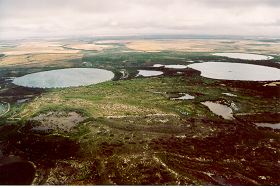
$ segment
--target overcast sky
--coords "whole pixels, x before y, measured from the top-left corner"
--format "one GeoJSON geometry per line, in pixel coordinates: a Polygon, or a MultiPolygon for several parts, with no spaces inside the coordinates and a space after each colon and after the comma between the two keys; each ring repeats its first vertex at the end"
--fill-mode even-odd
{"type": "Polygon", "coordinates": [[[193,34],[216,35],[231,35],[276,36],[280,37],[280,0],[0,0],[0,39],[14,38],[39,37],[97,36],[110,35],[127,35],[150,34],[193,34]]]}

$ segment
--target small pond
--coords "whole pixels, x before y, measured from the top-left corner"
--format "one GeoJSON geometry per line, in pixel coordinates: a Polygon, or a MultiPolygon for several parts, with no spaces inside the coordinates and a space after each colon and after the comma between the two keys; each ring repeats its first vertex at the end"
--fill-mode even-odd
{"type": "Polygon", "coordinates": [[[197,70],[201,71],[201,75],[204,77],[216,79],[227,80],[234,80],[255,81],[265,81],[280,80],[280,69],[269,67],[257,65],[239,63],[217,62],[205,62],[203,63],[198,63],[190,64],[189,67],[197,70]]]}
{"type": "Polygon", "coordinates": [[[271,56],[262,55],[256,54],[240,53],[214,53],[213,55],[217,56],[221,56],[235,59],[250,60],[269,60],[274,58],[271,56]]]}
{"type": "Polygon", "coordinates": [[[259,127],[268,127],[274,129],[280,129],[280,123],[254,123],[259,127]]]}
{"type": "Polygon", "coordinates": [[[202,102],[202,104],[206,106],[214,113],[219,116],[221,116],[225,119],[231,120],[234,119],[234,118],[232,114],[233,112],[231,108],[225,105],[209,101],[205,101],[207,102],[202,102]]]}
{"type": "Polygon", "coordinates": [[[163,74],[163,72],[162,71],[158,71],[144,70],[137,70],[139,71],[138,76],[149,77],[154,76],[158,76],[163,74]]]}
{"type": "Polygon", "coordinates": [[[158,67],[162,67],[170,69],[185,69],[188,67],[186,65],[182,65],[178,64],[170,65],[156,64],[154,64],[153,67],[160,68],[158,67]]]}
{"type": "Polygon", "coordinates": [[[163,67],[165,65],[159,64],[154,64],[153,67],[163,67]]]}
{"type": "Polygon", "coordinates": [[[182,65],[176,64],[178,65],[167,65],[163,66],[166,68],[175,69],[184,69],[188,67],[186,65],[182,65]]]}
{"type": "Polygon", "coordinates": [[[195,97],[185,93],[179,93],[180,95],[184,95],[179,97],[173,98],[171,99],[175,100],[191,100],[195,98],[195,97]]]}
{"type": "Polygon", "coordinates": [[[111,80],[114,76],[113,72],[101,69],[89,68],[69,68],[65,69],[61,69],[41,72],[36,73],[28,74],[24,76],[13,79],[13,83],[16,85],[27,87],[36,88],[61,88],[70,87],[83,86],[88,85],[95,84],[111,80]]]}
{"type": "Polygon", "coordinates": [[[237,95],[230,93],[221,93],[224,95],[233,97],[237,97],[237,95]]]}

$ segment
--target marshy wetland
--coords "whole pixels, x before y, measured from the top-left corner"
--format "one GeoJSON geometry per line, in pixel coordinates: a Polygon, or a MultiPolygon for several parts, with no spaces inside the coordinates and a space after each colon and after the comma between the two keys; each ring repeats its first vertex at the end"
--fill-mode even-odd
{"type": "Polygon", "coordinates": [[[53,42],[16,42],[12,45],[0,47],[0,93],[0,158],[15,156],[34,166],[35,176],[31,174],[27,179],[32,179],[33,185],[211,185],[280,185],[280,132],[278,128],[280,120],[280,87],[279,83],[280,58],[277,54],[280,48],[279,41],[268,42],[253,40],[211,39],[133,40],[111,40],[85,39],[80,41],[65,40],[53,42]],[[215,53],[235,53],[258,54],[274,57],[260,60],[239,59],[213,55],[215,53]],[[206,71],[215,71],[224,77],[207,76],[206,71]],[[198,68],[205,64],[209,67],[198,68]],[[241,67],[235,68],[236,63],[241,67]],[[260,43],[267,45],[256,45],[260,43]]]}

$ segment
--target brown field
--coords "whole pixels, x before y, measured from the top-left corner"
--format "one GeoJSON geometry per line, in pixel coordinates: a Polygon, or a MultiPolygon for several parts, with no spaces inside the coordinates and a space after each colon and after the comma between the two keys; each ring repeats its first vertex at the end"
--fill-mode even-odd
{"type": "Polygon", "coordinates": [[[280,49],[280,43],[267,42],[263,42],[247,40],[238,41],[230,40],[195,40],[193,39],[187,40],[139,40],[128,42],[126,45],[127,48],[132,49],[137,51],[156,52],[167,50],[183,51],[188,52],[221,52],[219,51],[228,52],[241,52],[262,53],[267,53],[272,54],[279,53],[280,49]]]}
{"type": "Polygon", "coordinates": [[[42,66],[50,64],[58,64],[61,62],[73,59],[78,59],[82,57],[82,54],[71,53],[69,54],[65,53],[59,54],[60,53],[47,54],[43,53],[45,54],[41,54],[21,55],[15,55],[5,56],[1,58],[0,59],[0,67],[3,66],[12,66],[25,65],[23,66],[30,65],[34,65],[42,66]]]}
{"type": "Polygon", "coordinates": [[[57,54],[66,53],[68,54],[73,53],[77,53],[80,51],[78,50],[74,50],[64,49],[60,43],[56,42],[26,42],[20,44],[15,47],[11,48],[6,48],[1,50],[0,53],[2,53],[5,55],[14,55],[33,54],[40,54],[44,53],[57,54]]]}

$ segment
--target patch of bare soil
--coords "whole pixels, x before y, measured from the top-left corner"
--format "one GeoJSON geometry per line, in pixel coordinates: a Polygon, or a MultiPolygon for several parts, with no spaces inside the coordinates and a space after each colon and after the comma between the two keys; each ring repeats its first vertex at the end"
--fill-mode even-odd
{"type": "Polygon", "coordinates": [[[74,50],[64,49],[62,46],[62,44],[55,42],[25,42],[20,44],[15,47],[7,48],[0,52],[6,55],[16,55],[33,54],[52,53],[59,53],[57,54],[64,53],[77,53],[80,51],[78,50],[74,50]]]}
{"type": "Polygon", "coordinates": [[[78,59],[82,58],[82,54],[77,54],[79,53],[74,54],[68,53],[52,53],[48,54],[34,54],[26,55],[28,54],[22,55],[11,55],[0,58],[0,66],[25,66],[30,65],[35,66],[33,65],[39,66],[43,66],[53,64],[60,64],[60,66],[63,62],[74,59],[78,59]]]}
{"type": "Polygon", "coordinates": [[[83,117],[79,114],[75,112],[68,112],[70,113],[62,112],[50,112],[46,114],[41,114],[33,118],[32,119],[32,120],[39,121],[41,125],[37,127],[33,127],[33,130],[37,131],[49,129],[53,130],[69,132],[70,130],[76,126],[86,118],[83,117]]]}

